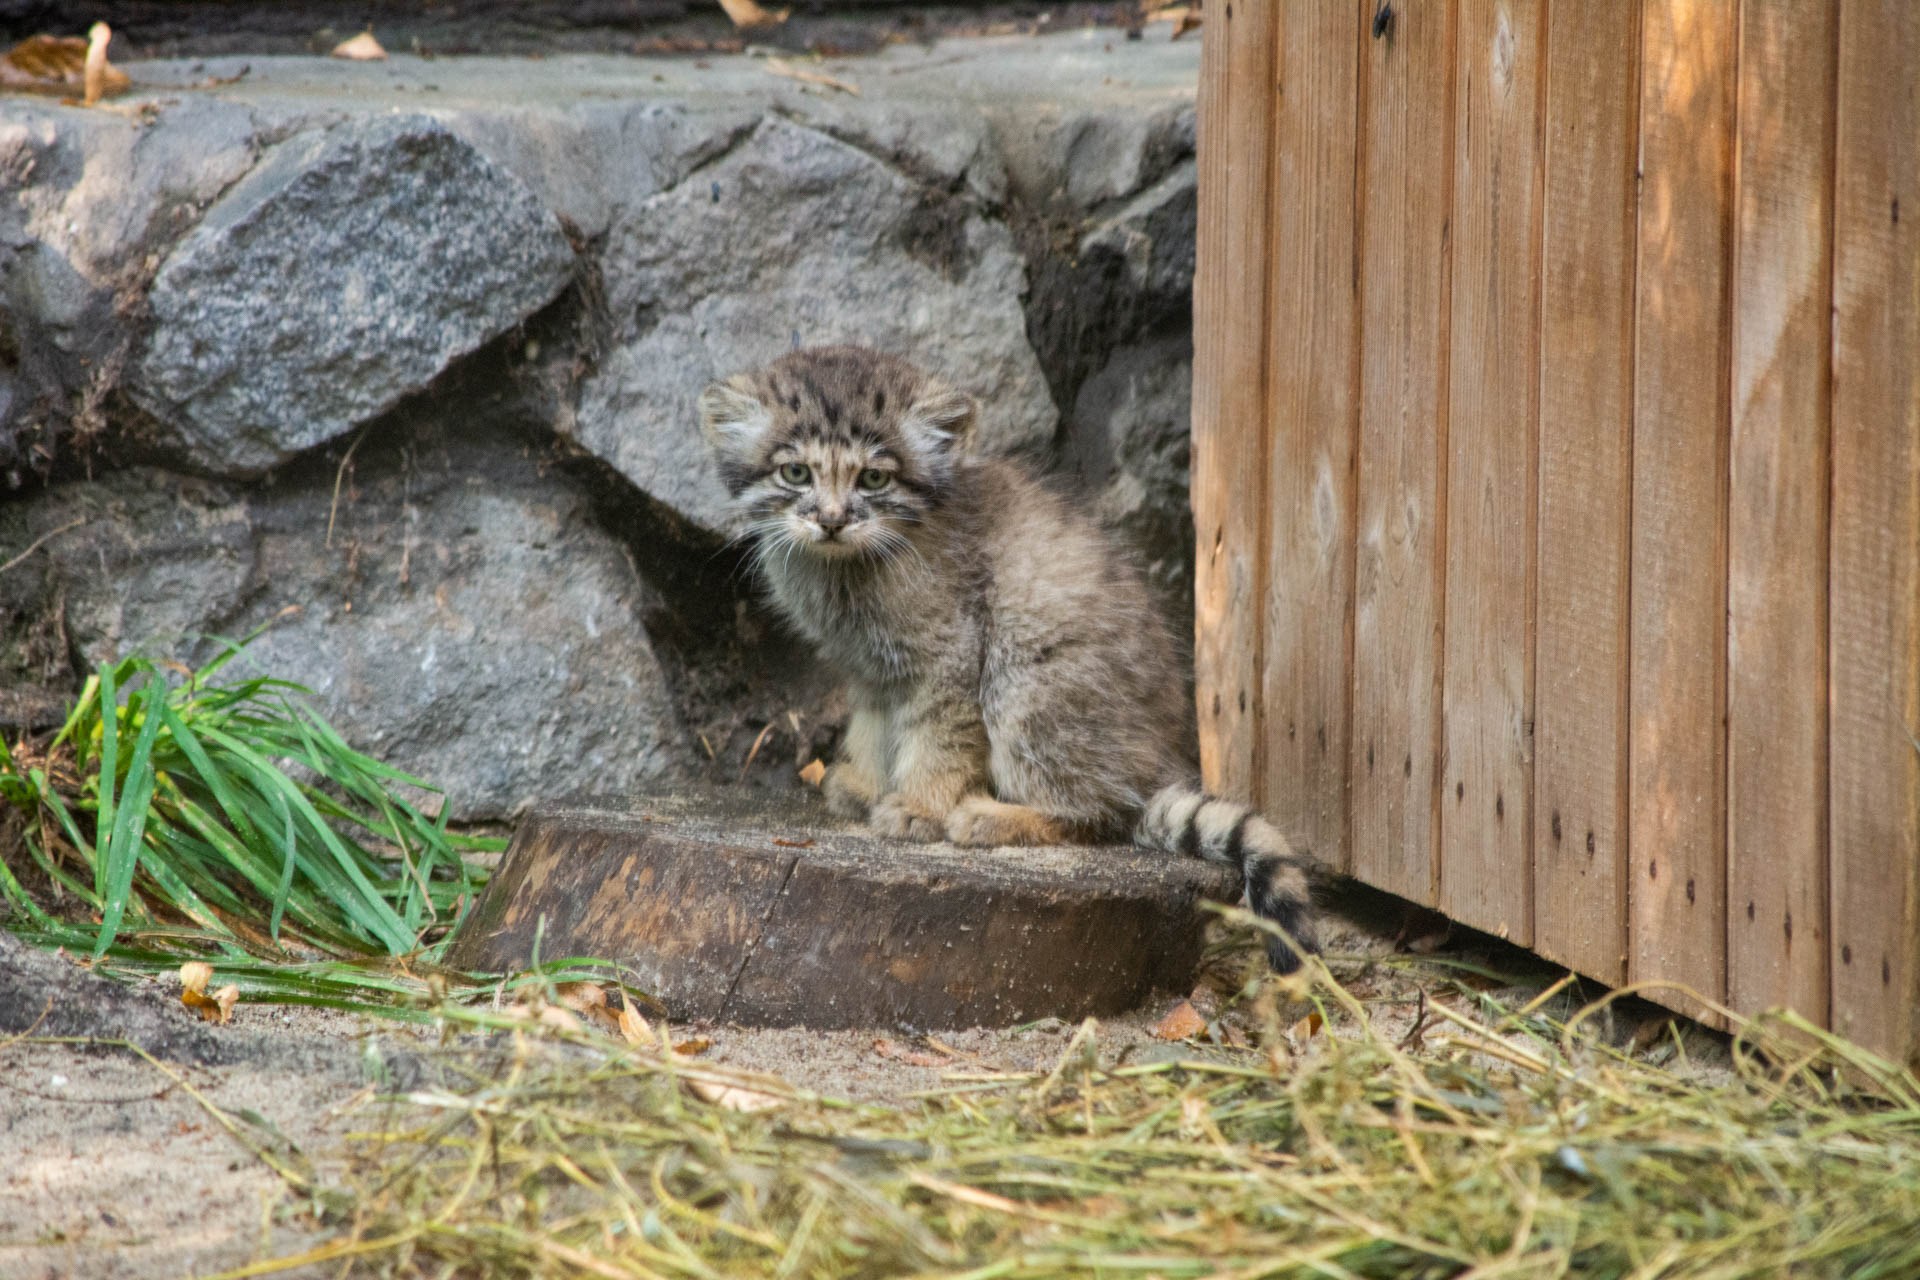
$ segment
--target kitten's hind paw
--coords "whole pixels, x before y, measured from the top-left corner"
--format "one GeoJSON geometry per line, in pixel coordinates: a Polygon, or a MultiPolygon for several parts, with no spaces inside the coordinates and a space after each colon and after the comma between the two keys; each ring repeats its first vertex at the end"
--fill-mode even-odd
{"type": "Polygon", "coordinates": [[[954,844],[966,846],[1017,846],[1058,844],[1064,842],[1064,833],[1059,823],[1030,807],[1000,802],[986,796],[971,796],[961,801],[947,817],[945,827],[947,836],[954,844]]]}
{"type": "Polygon", "coordinates": [[[924,811],[896,792],[883,797],[874,805],[869,816],[869,823],[877,834],[926,842],[937,842],[946,839],[945,821],[943,817],[924,811]]]}

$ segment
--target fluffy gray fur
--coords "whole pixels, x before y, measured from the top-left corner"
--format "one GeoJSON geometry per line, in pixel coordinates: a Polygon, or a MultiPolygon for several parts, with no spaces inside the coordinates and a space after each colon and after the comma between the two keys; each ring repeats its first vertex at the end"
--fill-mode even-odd
{"type": "MultiPolygon", "coordinates": [[[[1143,846],[1238,865],[1245,874],[1251,908],[1310,946],[1307,863],[1274,827],[1242,805],[1203,796],[1187,749],[1189,713],[1175,647],[1140,578],[1089,517],[1009,462],[968,455],[976,409],[969,396],[894,357],[857,347],[796,351],[760,371],[711,385],[699,398],[702,426],[776,608],[848,682],[851,717],[840,754],[822,784],[834,812],[864,818],[881,834],[966,845],[1025,845],[1132,837],[1143,846]]],[[[1295,949],[1274,938],[1267,949],[1276,969],[1297,967],[1295,949]]]]}

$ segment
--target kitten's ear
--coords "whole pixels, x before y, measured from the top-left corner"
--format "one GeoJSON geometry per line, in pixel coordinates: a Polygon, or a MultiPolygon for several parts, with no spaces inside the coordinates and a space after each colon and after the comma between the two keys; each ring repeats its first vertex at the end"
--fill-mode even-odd
{"type": "Polygon", "coordinates": [[[699,396],[698,407],[703,434],[716,453],[729,456],[742,455],[751,452],[771,422],[771,415],[765,405],[752,394],[750,381],[742,375],[708,385],[699,396]]]}
{"type": "Polygon", "coordinates": [[[973,398],[935,378],[928,383],[903,416],[902,429],[919,447],[933,453],[960,453],[969,446],[975,429],[977,406],[973,398]]]}

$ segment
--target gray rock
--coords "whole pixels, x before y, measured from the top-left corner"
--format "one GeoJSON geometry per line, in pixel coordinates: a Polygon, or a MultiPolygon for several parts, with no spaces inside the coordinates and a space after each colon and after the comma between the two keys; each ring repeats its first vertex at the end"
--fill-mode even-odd
{"type": "Polygon", "coordinates": [[[570,278],[574,256],[555,218],[527,189],[441,125],[425,117],[374,117],[302,134],[280,145],[219,201],[161,268],[149,297],[155,326],[133,369],[135,399],[166,424],[170,444],[195,465],[225,474],[256,474],[374,417],[431,380],[455,358],[481,345],[552,300],[570,278]]]}
{"type": "Polygon", "coordinates": [[[1081,240],[1082,257],[1110,254],[1124,262],[1123,287],[1136,298],[1135,311],[1161,320],[1170,309],[1189,311],[1195,266],[1197,222],[1197,166],[1190,157],[1176,164],[1164,177],[1089,230],[1081,240]]]}
{"type": "Polygon", "coordinates": [[[986,219],[969,201],[920,184],[870,154],[815,130],[770,116],[733,151],[615,221],[605,252],[606,298],[614,328],[612,346],[583,387],[574,433],[578,441],[648,493],[704,527],[721,525],[724,497],[699,439],[693,401],[706,381],[764,363],[797,345],[852,342],[895,350],[956,381],[983,401],[980,448],[1003,453],[1035,448],[1050,440],[1058,416],[1025,330],[1025,267],[1004,224],[986,219]]]}
{"type": "Polygon", "coordinates": [[[1177,635],[1191,635],[1193,532],[1189,511],[1190,455],[1191,341],[1182,334],[1122,348],[1082,386],[1074,408],[1066,464],[1077,477],[1103,524],[1136,556],[1177,635]]]}
{"type": "Polygon", "coordinates": [[[457,820],[505,818],[538,799],[579,791],[616,793],[677,772],[689,752],[665,680],[638,615],[648,596],[621,547],[592,523],[584,494],[532,457],[518,440],[486,430],[471,438],[420,440],[363,458],[334,508],[331,467],[310,467],[289,486],[254,491],[146,469],[58,489],[24,505],[30,526],[52,528],[83,515],[90,523],[55,542],[35,572],[44,576],[43,599],[64,603],[67,632],[90,663],[137,648],[197,662],[217,650],[207,636],[239,637],[277,618],[239,661],[239,666],[305,683],[343,736],[363,750],[445,788],[457,820]]]}
{"type": "Polygon", "coordinates": [[[70,428],[96,437],[106,425],[101,406],[119,384],[145,287],[165,246],[185,232],[203,207],[253,163],[256,152],[251,114],[244,106],[201,99],[182,101],[150,122],[120,112],[86,111],[15,98],[0,118],[0,383],[12,384],[0,407],[0,488],[19,488],[31,472],[45,473],[63,453],[62,440],[70,428]]]}

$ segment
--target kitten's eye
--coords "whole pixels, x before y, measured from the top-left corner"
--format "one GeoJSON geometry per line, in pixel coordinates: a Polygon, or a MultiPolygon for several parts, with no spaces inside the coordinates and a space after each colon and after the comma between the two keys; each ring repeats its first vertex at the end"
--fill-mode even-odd
{"type": "Polygon", "coordinates": [[[857,484],[860,489],[867,492],[877,492],[886,488],[892,482],[892,473],[876,468],[866,468],[857,477],[857,484]]]}
{"type": "Polygon", "coordinates": [[[805,463],[790,462],[782,465],[778,472],[779,478],[785,483],[792,486],[800,486],[809,482],[811,474],[810,469],[805,463]]]}

